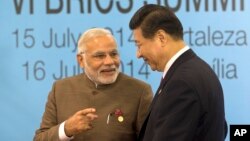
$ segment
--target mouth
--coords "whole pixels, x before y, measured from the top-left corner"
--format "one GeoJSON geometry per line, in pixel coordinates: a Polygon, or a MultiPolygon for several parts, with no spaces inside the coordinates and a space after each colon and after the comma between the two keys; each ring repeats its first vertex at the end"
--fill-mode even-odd
{"type": "Polygon", "coordinates": [[[102,69],[100,72],[107,75],[112,75],[116,72],[116,68],[108,68],[106,69],[102,69]]]}

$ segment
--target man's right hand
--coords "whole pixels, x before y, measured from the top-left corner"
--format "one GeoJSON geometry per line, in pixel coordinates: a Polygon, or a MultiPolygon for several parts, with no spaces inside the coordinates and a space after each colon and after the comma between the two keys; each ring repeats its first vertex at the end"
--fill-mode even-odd
{"type": "Polygon", "coordinates": [[[95,113],[96,111],[96,109],[92,108],[86,108],[88,109],[84,109],[77,112],[71,117],[67,120],[66,119],[64,130],[66,135],[69,137],[73,136],[85,131],[89,130],[93,128],[91,124],[92,121],[98,117],[95,113]]]}

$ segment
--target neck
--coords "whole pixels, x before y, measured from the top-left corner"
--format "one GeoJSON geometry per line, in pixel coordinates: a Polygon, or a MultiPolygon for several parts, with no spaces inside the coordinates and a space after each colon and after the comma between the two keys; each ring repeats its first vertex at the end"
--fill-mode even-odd
{"type": "Polygon", "coordinates": [[[173,41],[168,44],[164,49],[163,56],[162,58],[164,58],[162,62],[160,71],[162,71],[163,73],[165,66],[172,57],[179,51],[187,45],[183,42],[185,41],[179,40],[181,41],[173,41]]]}

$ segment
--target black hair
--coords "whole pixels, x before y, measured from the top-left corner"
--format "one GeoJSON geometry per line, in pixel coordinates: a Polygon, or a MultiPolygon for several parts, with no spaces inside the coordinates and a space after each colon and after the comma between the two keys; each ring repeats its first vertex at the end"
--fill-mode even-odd
{"type": "Polygon", "coordinates": [[[170,10],[170,8],[158,5],[152,4],[147,4],[149,5],[145,5],[138,10],[133,16],[130,21],[129,26],[131,30],[133,30],[139,27],[141,28],[143,37],[146,38],[153,38],[155,34],[159,29],[163,30],[167,33],[174,39],[179,40],[179,39],[183,40],[183,28],[181,23],[173,11],[170,10]]]}

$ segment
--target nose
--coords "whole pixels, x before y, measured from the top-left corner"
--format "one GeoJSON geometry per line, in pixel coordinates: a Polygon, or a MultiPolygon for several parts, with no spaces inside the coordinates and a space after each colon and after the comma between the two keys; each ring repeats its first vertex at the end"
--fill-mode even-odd
{"type": "Polygon", "coordinates": [[[114,62],[113,58],[109,55],[107,55],[104,61],[105,66],[106,65],[110,65],[114,64],[114,62]]]}
{"type": "Polygon", "coordinates": [[[136,54],[137,58],[141,58],[142,56],[140,50],[137,50],[136,54]]]}

